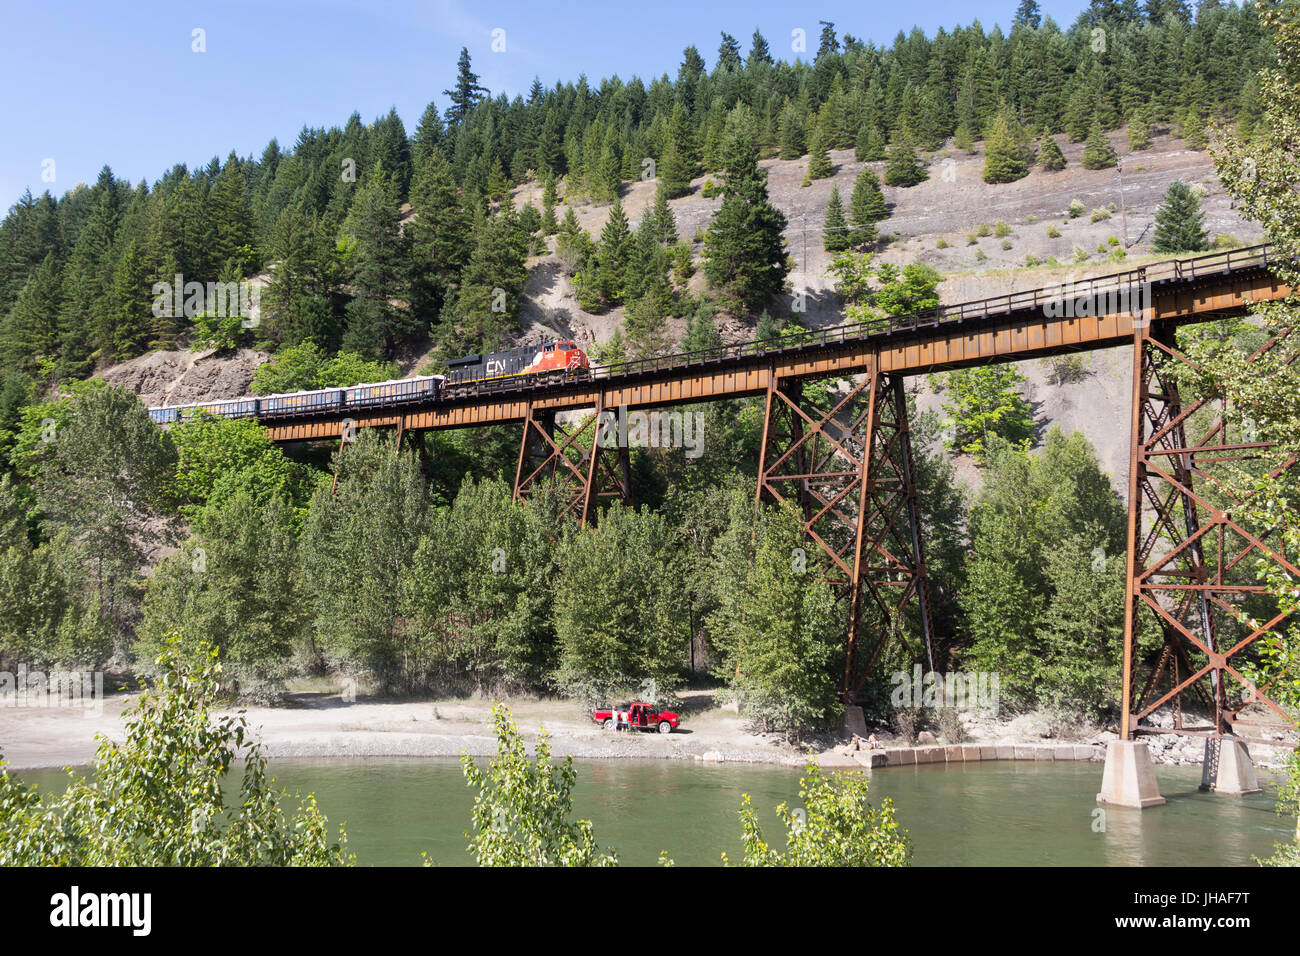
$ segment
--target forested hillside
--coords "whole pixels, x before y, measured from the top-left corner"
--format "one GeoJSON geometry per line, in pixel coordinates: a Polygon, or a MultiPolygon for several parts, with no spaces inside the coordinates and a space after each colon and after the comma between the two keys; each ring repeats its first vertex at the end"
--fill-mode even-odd
{"type": "Polygon", "coordinates": [[[1175,125],[1191,144],[1204,143],[1206,123],[1234,120],[1248,134],[1261,114],[1256,73],[1269,54],[1253,7],[1202,3],[1194,16],[1185,2],[1096,2],[1066,30],[1025,0],[1009,34],[974,23],[926,38],[918,29],[880,47],[825,24],[805,56],[789,63],[756,31],[747,47],[725,33],[711,63],[689,46],[674,76],[535,84],[527,96],[493,96],[479,85],[467,52],[461,54],[456,81],[409,131],[394,111],[368,125],[355,113],[341,128],[303,129],[290,150],[272,140],[258,158],[232,155],[195,170],[175,165],[152,183],[122,182],[106,166],[97,181],[57,197],[24,195],[0,225],[0,356],[41,384],[78,378],[99,367],[191,340],[195,319],[154,313],[154,282],[231,280],[267,274],[260,324],[255,329],[202,324],[200,341],[273,350],[309,339],[330,352],[340,348],[377,360],[430,337],[452,354],[498,344],[516,328],[525,257],[553,237],[585,309],[635,303],[629,321],[636,351],[673,346],[661,332],[664,316],[694,314],[700,298],[719,299],[723,310],[758,313],[785,274],[784,263],[737,260],[731,248],[744,225],[721,214],[711,237],[680,235],[660,205],[647,228],[617,221],[595,238],[564,222],[566,201],[613,201],[628,180],[653,179],[666,200],[688,193],[693,177],[708,174],[725,184],[729,142],[740,136],[767,156],[818,158],[833,149],[853,149],[857,160],[891,159],[885,173],[951,138],[959,149],[987,136],[1014,147],[997,181],[1023,176],[1050,134],[1078,142],[1124,125],[1175,125]],[[541,207],[511,208],[511,187],[527,181],[541,186],[541,207]],[[714,265],[702,297],[687,289],[695,264],[714,265]]]}

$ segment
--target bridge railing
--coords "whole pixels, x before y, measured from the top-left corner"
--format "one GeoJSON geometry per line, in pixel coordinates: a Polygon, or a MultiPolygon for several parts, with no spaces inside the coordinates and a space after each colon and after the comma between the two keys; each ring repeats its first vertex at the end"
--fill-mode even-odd
{"type": "Polygon", "coordinates": [[[859,341],[877,336],[1028,311],[1043,311],[1067,297],[1133,294],[1137,288],[1170,280],[1187,280],[1250,268],[1268,267],[1269,246],[1257,245],[1186,259],[1170,260],[1100,277],[942,306],[932,310],[898,316],[882,316],[799,333],[771,340],[758,340],[614,364],[593,370],[593,377],[601,379],[640,375],[727,360],[789,353],[810,347],[859,341]]]}

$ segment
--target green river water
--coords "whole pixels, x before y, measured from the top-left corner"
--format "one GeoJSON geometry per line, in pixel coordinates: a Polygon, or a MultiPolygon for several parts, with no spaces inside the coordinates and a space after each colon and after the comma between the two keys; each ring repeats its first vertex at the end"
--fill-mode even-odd
{"type": "MultiPolygon", "coordinates": [[[[872,778],[872,801],[891,796],[912,839],[915,865],[1250,865],[1252,855],[1268,855],[1276,841],[1292,838],[1295,823],[1274,813],[1276,783],[1262,772],[1263,793],[1242,798],[1199,793],[1200,767],[1159,767],[1156,774],[1167,805],[1143,811],[1105,808],[1105,832],[1094,832],[1102,766],[1097,763],[983,762],[955,766],[933,765],[876,771],[872,778]]],[[[718,865],[723,850],[734,860],[740,855],[738,813],[742,793],[748,793],[769,836],[779,833],[774,807],[782,801],[797,802],[799,770],[785,767],[641,760],[576,761],[579,782],[574,801],[579,815],[592,820],[599,843],[617,848],[622,863],[653,865],[663,849],[680,865],[718,865]]],[[[440,865],[470,865],[466,848],[472,796],[456,759],[377,758],[324,760],[274,760],[271,766],[278,783],[292,792],[314,792],[332,824],[346,823],[350,845],[361,865],[419,865],[423,849],[440,865]]],[[[19,776],[43,787],[60,787],[64,778],[59,771],[27,771],[19,776]]]]}

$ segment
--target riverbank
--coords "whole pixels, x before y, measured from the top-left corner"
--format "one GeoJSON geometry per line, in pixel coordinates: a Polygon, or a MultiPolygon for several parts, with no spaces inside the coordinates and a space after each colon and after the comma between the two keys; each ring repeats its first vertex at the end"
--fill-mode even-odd
{"type": "MultiPolygon", "coordinates": [[[[270,758],[491,755],[497,750],[490,723],[491,700],[484,698],[428,700],[343,699],[336,693],[293,693],[281,707],[249,706],[243,710],[270,758]]],[[[825,767],[862,767],[865,758],[852,743],[830,737],[805,750],[789,744],[781,735],[755,733],[735,710],[717,706],[712,691],[686,691],[676,704],[683,715],[682,728],[671,734],[606,731],[596,726],[577,703],[559,700],[516,699],[506,700],[525,739],[535,741],[538,728],[546,728],[554,755],[588,759],[653,759],[802,765],[812,751],[825,767]]],[[[1116,735],[1088,727],[1061,728],[1037,713],[1002,719],[963,714],[961,741],[940,740],[924,732],[917,747],[882,729],[875,732],[886,748],[911,751],[911,761],[901,752],[888,765],[955,759],[955,745],[965,745],[964,759],[971,759],[979,746],[980,759],[1071,760],[1103,759],[1105,742],[1116,735]]],[[[135,695],[106,696],[99,713],[72,708],[0,706],[0,748],[10,769],[30,769],[83,765],[93,760],[99,735],[122,740],[122,713],[135,695]]],[[[1150,742],[1156,763],[1200,764],[1200,739],[1157,737],[1150,742]]],[[[1288,746],[1281,740],[1277,748],[1251,747],[1258,767],[1278,765],[1288,746]]]]}

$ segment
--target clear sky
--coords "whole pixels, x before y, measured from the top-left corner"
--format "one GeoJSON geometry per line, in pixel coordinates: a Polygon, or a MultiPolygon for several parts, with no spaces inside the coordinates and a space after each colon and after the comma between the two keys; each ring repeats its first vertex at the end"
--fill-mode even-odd
{"type": "MultiPolygon", "coordinates": [[[[736,36],[747,53],[753,28],[760,27],[777,58],[793,59],[790,37],[795,28],[805,29],[810,53],[815,52],[820,18],[834,21],[838,32],[885,44],[914,25],[928,33],[973,21],[1008,28],[1018,0],[940,0],[912,3],[826,0],[816,5],[774,0],[717,3],[668,0],[597,3],[558,0],[474,3],[469,0],[205,0],[142,0],[127,2],[7,2],[0,37],[0,210],[8,208],[26,189],[60,195],[80,182],[91,182],[105,163],[120,177],[152,182],[174,163],[201,164],[230,152],[257,156],[272,137],[290,149],[301,127],[341,126],[355,109],[367,123],[395,106],[410,134],[431,98],[445,111],[460,47],[468,48],[481,83],[493,92],[526,93],[535,75],[545,84],[587,78],[675,75],[685,46],[695,44],[712,70],[722,29],[736,36]],[[504,31],[504,52],[492,50],[496,30],[504,31]],[[199,29],[206,52],[193,52],[199,29]]],[[[1086,5],[1086,0],[1039,0],[1043,11],[1066,28],[1086,5]]]]}

